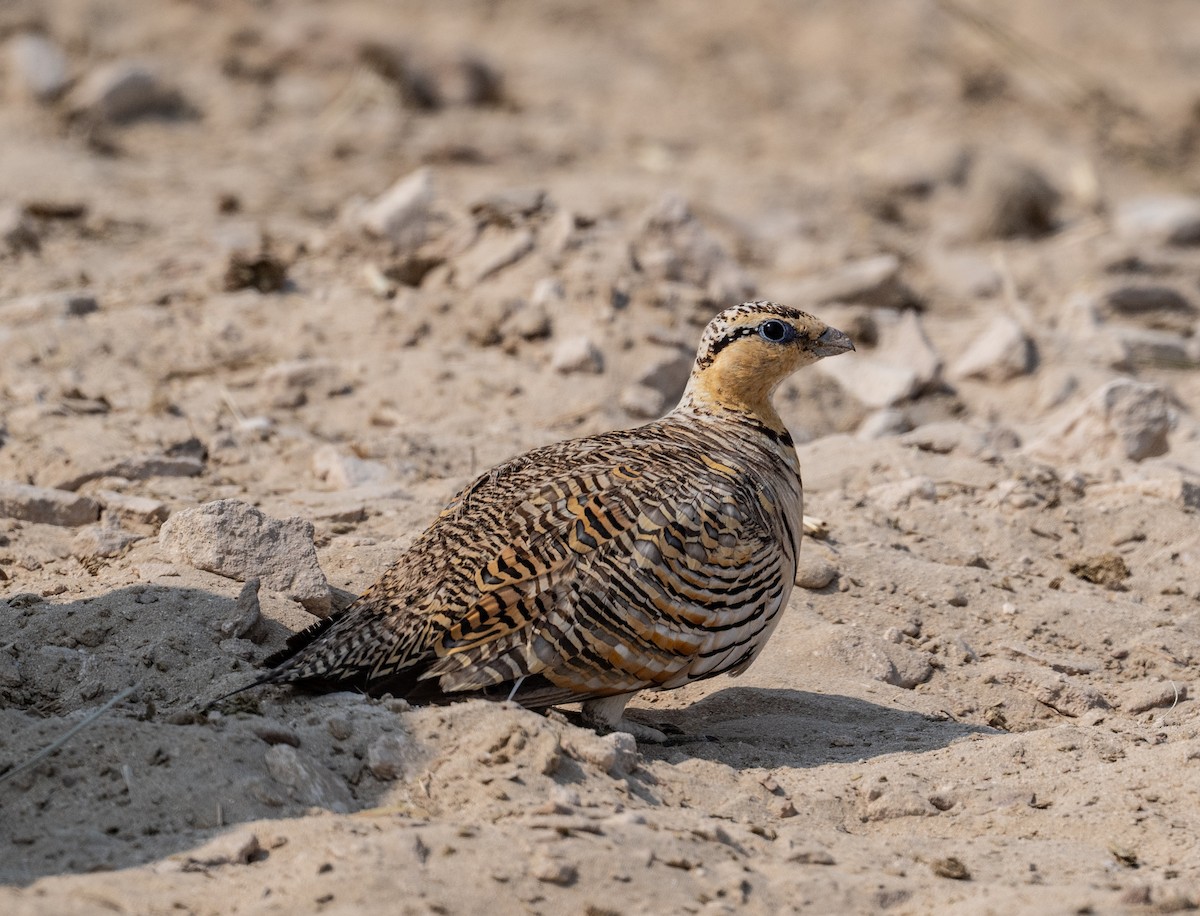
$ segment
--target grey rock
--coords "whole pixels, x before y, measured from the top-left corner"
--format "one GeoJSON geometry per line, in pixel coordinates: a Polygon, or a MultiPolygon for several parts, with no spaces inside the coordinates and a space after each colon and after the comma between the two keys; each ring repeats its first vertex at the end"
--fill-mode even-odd
{"type": "Polygon", "coordinates": [[[266,635],[266,628],[262,626],[261,609],[259,598],[260,580],[252,577],[243,586],[236,600],[234,617],[221,623],[220,629],[223,634],[239,641],[248,636],[252,643],[261,642],[266,635]]]}
{"type": "Polygon", "coordinates": [[[580,335],[562,339],[556,346],[552,355],[551,364],[554,369],[565,374],[584,372],[598,374],[604,371],[604,356],[589,337],[580,335]]]}
{"type": "Polygon", "coordinates": [[[393,733],[383,735],[373,741],[367,750],[366,764],[371,773],[377,778],[383,780],[396,780],[404,777],[406,770],[412,768],[415,762],[415,754],[410,742],[406,741],[403,735],[393,733]]]}
{"type": "Polygon", "coordinates": [[[1200,347],[1194,337],[1190,339],[1173,332],[1158,330],[1147,330],[1135,328],[1114,328],[1110,330],[1111,338],[1120,348],[1119,354],[1109,362],[1115,368],[1128,370],[1145,367],[1183,369],[1200,365],[1200,347]]]}
{"type": "Polygon", "coordinates": [[[164,84],[155,69],[144,63],[133,61],[115,61],[98,67],[89,73],[71,93],[70,102],[72,110],[102,122],[123,123],[154,115],[174,113],[182,107],[182,99],[178,91],[164,84]]]}
{"type": "Polygon", "coordinates": [[[1034,344],[1019,322],[1005,314],[997,314],[972,342],[950,370],[951,378],[972,378],[995,382],[1001,382],[1033,372],[1037,359],[1034,344]]]}
{"type": "Polygon", "coordinates": [[[1131,283],[1118,285],[1110,290],[1099,305],[1101,318],[1121,318],[1133,320],[1149,328],[1191,334],[1200,311],[1182,291],[1166,284],[1131,283]]]}
{"type": "Polygon", "coordinates": [[[319,565],[313,540],[313,525],[305,519],[296,518],[281,520],[270,518],[254,507],[236,500],[222,500],[174,513],[161,528],[159,543],[185,563],[240,581],[258,577],[266,587],[299,601],[309,612],[319,616],[327,616],[331,607],[331,597],[328,583],[319,565]]]}
{"type": "Polygon", "coordinates": [[[320,807],[338,813],[348,813],[354,806],[354,799],[346,783],[329,770],[288,744],[277,744],[265,751],[264,760],[268,771],[273,780],[288,788],[292,800],[300,804],[320,807]]]}
{"type": "Polygon", "coordinates": [[[68,527],[83,525],[97,521],[100,514],[100,506],[96,501],[69,491],[28,485],[10,481],[0,481],[0,516],[37,523],[68,527]]]}
{"type": "Polygon", "coordinates": [[[117,477],[129,480],[143,480],[155,477],[196,477],[204,472],[205,464],[203,458],[192,455],[170,455],[153,453],[123,459],[115,463],[82,471],[72,477],[59,481],[56,486],[65,490],[75,490],[89,481],[104,477],[117,477]]]}
{"type": "Polygon", "coordinates": [[[488,194],[472,203],[469,208],[472,216],[484,223],[497,225],[508,228],[513,228],[542,210],[548,200],[544,189],[536,188],[506,189],[488,194]]]}
{"type": "Polygon", "coordinates": [[[410,248],[417,248],[427,237],[429,220],[435,197],[435,188],[432,170],[427,167],[422,167],[399,181],[377,198],[362,208],[357,215],[357,221],[368,233],[380,238],[386,238],[400,245],[410,248]]]}
{"type": "Polygon", "coordinates": [[[1114,214],[1114,225],[1117,232],[1128,239],[1184,246],[1200,244],[1200,198],[1184,196],[1156,196],[1139,197],[1121,202],[1116,208],[1114,214]]]}
{"type": "Polygon", "coordinates": [[[8,49],[11,72],[22,87],[32,98],[43,103],[51,102],[61,94],[69,83],[68,60],[61,48],[49,37],[41,33],[26,32],[11,38],[8,49]]]}
{"type": "Polygon", "coordinates": [[[931,478],[924,476],[918,476],[881,484],[871,487],[866,494],[867,501],[885,510],[893,511],[909,507],[914,499],[929,501],[936,501],[936,485],[931,478]]]}
{"type": "Polygon", "coordinates": [[[1160,386],[1126,379],[1116,379],[1104,385],[1074,410],[1050,433],[1030,446],[1030,450],[1063,461],[1075,461],[1108,457],[1122,458],[1137,461],[1164,454],[1168,451],[1168,435],[1171,425],[1170,399],[1167,391],[1160,386]]]}

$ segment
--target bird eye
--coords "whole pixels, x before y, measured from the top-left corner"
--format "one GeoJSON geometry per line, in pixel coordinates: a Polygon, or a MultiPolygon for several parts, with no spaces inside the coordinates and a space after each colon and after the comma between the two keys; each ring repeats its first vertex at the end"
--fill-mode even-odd
{"type": "Polygon", "coordinates": [[[788,325],[781,321],[772,319],[764,322],[759,327],[759,333],[762,338],[770,342],[776,343],[783,342],[789,339],[789,333],[792,329],[788,325]]]}

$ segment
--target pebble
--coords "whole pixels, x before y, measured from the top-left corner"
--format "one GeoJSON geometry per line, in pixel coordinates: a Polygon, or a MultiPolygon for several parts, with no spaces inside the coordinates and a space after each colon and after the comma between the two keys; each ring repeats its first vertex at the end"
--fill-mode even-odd
{"type": "MultiPolygon", "coordinates": [[[[0,242],[8,253],[16,255],[25,252],[36,253],[40,251],[41,245],[34,223],[28,216],[23,207],[13,204],[0,205],[0,242]]],[[[13,303],[5,304],[5,313],[8,314],[13,303]]]]}
{"type": "Polygon", "coordinates": [[[312,458],[312,468],[315,475],[333,489],[347,489],[379,483],[387,479],[391,474],[383,462],[362,459],[352,455],[348,455],[337,445],[327,444],[314,451],[312,458]]]}
{"type": "Polygon", "coordinates": [[[1057,429],[1031,446],[1031,451],[1049,453],[1061,461],[1076,461],[1108,456],[1138,461],[1164,454],[1168,451],[1168,435],[1171,425],[1170,395],[1162,386],[1125,379],[1116,379],[1104,385],[1068,416],[1057,429]]]}
{"type": "Polygon", "coordinates": [[[1153,329],[1190,333],[1200,310],[1181,290],[1164,284],[1142,284],[1120,284],[1109,290],[1102,302],[1101,313],[1104,317],[1115,316],[1136,319],[1153,329]]]}
{"type": "Polygon", "coordinates": [[[1154,709],[1170,708],[1187,699],[1187,684],[1167,681],[1156,683],[1137,683],[1128,688],[1117,705],[1126,712],[1134,715],[1154,709]]]}
{"type": "Polygon", "coordinates": [[[43,103],[51,102],[60,95],[69,83],[69,70],[67,57],[58,44],[46,35],[27,31],[12,38],[9,43],[10,71],[28,94],[37,101],[43,103]]]}
{"type": "Polygon", "coordinates": [[[544,189],[535,187],[507,189],[488,194],[472,203],[469,208],[470,213],[483,224],[491,224],[509,228],[515,227],[541,211],[547,202],[547,195],[544,189]]]}
{"type": "Polygon", "coordinates": [[[564,338],[556,345],[551,360],[551,366],[557,371],[565,374],[576,373],[602,373],[604,369],[604,356],[589,337],[580,335],[564,338]]]}
{"type": "Polygon", "coordinates": [[[1092,709],[1110,709],[1110,703],[1098,690],[1063,674],[1022,666],[1015,666],[998,674],[997,680],[1027,693],[1039,702],[1068,717],[1077,717],[1092,709]]]}
{"type": "Polygon", "coordinates": [[[97,521],[100,515],[100,506],[95,500],[65,490],[33,486],[10,481],[0,481],[0,516],[36,523],[68,527],[83,525],[97,521]]]}
{"type": "Polygon", "coordinates": [[[298,518],[279,520],[267,516],[252,506],[236,500],[220,500],[174,513],[161,528],[159,544],[183,561],[197,568],[242,581],[258,577],[266,587],[297,600],[311,613],[321,617],[331,612],[331,598],[329,585],[319,565],[313,540],[313,527],[310,521],[298,518]]]}
{"type": "Polygon", "coordinates": [[[204,458],[194,455],[173,455],[155,453],[123,459],[111,465],[83,471],[72,477],[59,481],[56,486],[66,490],[75,490],[91,480],[107,477],[114,477],[129,480],[143,480],[154,477],[195,477],[203,473],[205,468],[204,458]]]}
{"type": "Polygon", "coordinates": [[[637,767],[639,759],[636,740],[632,735],[624,732],[615,732],[602,736],[591,734],[580,730],[562,735],[562,749],[569,756],[577,760],[591,764],[616,779],[624,778],[637,767]]]}
{"type": "Polygon", "coordinates": [[[1185,196],[1143,196],[1124,201],[1117,205],[1114,212],[1114,227],[1120,235],[1134,240],[1183,246],[1200,244],[1200,198],[1185,196]]]}
{"type": "Polygon", "coordinates": [[[884,408],[872,412],[860,424],[855,433],[856,438],[866,441],[874,440],[899,435],[909,431],[912,426],[905,413],[901,410],[893,408],[884,408]]]}
{"type": "Polygon", "coordinates": [[[317,393],[326,398],[345,387],[340,366],[335,361],[327,359],[300,359],[278,363],[270,367],[262,374],[261,383],[273,407],[281,409],[294,409],[308,402],[310,393],[317,393]]]}
{"type": "Polygon", "coordinates": [[[933,668],[927,655],[902,644],[895,644],[880,637],[859,633],[852,633],[843,637],[837,642],[835,651],[848,666],[876,680],[905,689],[912,689],[932,677],[933,668]]]}
{"type": "Polygon", "coordinates": [[[410,764],[411,750],[404,736],[396,734],[385,734],[373,741],[367,751],[366,766],[377,779],[388,781],[399,779],[403,777],[406,765],[410,764]]]}
{"type": "Polygon", "coordinates": [[[72,555],[80,559],[105,558],[119,556],[133,543],[145,536],[122,530],[116,522],[116,518],[112,517],[111,522],[107,521],[103,524],[89,526],[79,531],[72,540],[70,549],[72,555]]]}
{"type": "Polygon", "coordinates": [[[578,877],[578,867],[572,863],[552,854],[544,848],[538,848],[529,858],[527,868],[530,876],[540,881],[561,886],[568,886],[575,883],[578,877]]]}
{"type": "Polygon", "coordinates": [[[70,101],[72,110],[108,123],[126,123],[143,117],[177,112],[182,107],[182,99],[177,91],[163,84],[155,70],[146,64],[134,61],[115,61],[100,66],[90,72],[71,93],[70,101]]]}
{"type": "Polygon", "coordinates": [[[1029,163],[1001,155],[990,155],[979,158],[970,171],[965,202],[968,231],[976,238],[983,240],[1022,237],[1035,237],[1046,234],[1054,228],[1060,195],[1043,173],[1029,163]]]}
{"type": "Polygon", "coordinates": [[[456,278],[460,287],[469,288],[474,286],[521,260],[534,249],[534,235],[527,229],[508,229],[488,227],[474,245],[455,261],[456,278]]]}
{"type": "Polygon", "coordinates": [[[157,526],[167,519],[171,511],[165,503],[151,498],[119,493],[111,490],[98,490],[92,495],[101,504],[106,512],[122,520],[130,523],[157,526]]]}
{"type": "Polygon", "coordinates": [[[288,788],[293,801],[306,805],[317,806],[338,813],[348,813],[354,806],[353,796],[345,782],[329,770],[288,744],[278,744],[269,748],[264,755],[265,766],[273,780],[288,788]]]}
{"type": "Polygon", "coordinates": [[[880,484],[870,488],[866,494],[867,500],[883,509],[893,511],[909,507],[914,499],[936,501],[936,485],[931,478],[924,476],[917,476],[907,479],[880,484]]]}
{"type": "Polygon", "coordinates": [[[825,588],[833,581],[837,574],[835,567],[822,557],[811,552],[802,552],[798,558],[795,584],[802,588],[810,590],[817,590],[825,588]]]}
{"type": "Polygon", "coordinates": [[[964,353],[954,364],[950,372],[952,378],[971,378],[994,382],[1003,382],[1032,372],[1038,360],[1034,344],[1019,322],[1007,315],[997,314],[969,345],[964,353]]]}
{"type": "Polygon", "coordinates": [[[431,209],[435,198],[435,188],[432,169],[422,167],[399,181],[377,198],[363,207],[357,214],[357,221],[365,231],[374,236],[388,239],[404,247],[416,248],[426,240],[431,209]]]}

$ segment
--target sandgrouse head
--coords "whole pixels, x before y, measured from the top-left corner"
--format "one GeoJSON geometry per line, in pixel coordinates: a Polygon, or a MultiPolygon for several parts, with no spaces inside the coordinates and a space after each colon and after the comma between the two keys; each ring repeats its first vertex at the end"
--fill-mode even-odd
{"type": "Polygon", "coordinates": [[[796,370],[822,358],[854,350],[854,345],[847,335],[803,311],[765,300],[744,303],[727,309],[714,317],[703,333],[685,399],[753,410],[765,405],[775,387],[796,370]]]}

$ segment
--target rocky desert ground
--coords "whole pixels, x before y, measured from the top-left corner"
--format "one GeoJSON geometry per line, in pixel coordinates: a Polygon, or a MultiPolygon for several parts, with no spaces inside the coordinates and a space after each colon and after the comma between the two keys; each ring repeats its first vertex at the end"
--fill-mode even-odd
{"type": "Polygon", "coordinates": [[[1171,913],[1200,907],[1200,423],[1200,16],[1189,1],[749,0],[745,3],[349,0],[10,0],[0,8],[0,910],[7,914],[458,913],[1171,913]],[[673,729],[666,746],[590,732],[561,715],[481,702],[420,710],[397,700],[258,689],[202,712],[204,702],[245,682],[286,638],[364,590],[473,474],[548,441],[645,422],[679,397],[701,328],[722,307],[754,296],[799,306],[852,334],[859,350],[797,374],[776,396],[799,445],[809,511],[828,527],[805,543],[797,590],[769,648],[747,674],[635,700],[632,716],[673,729]]]}

